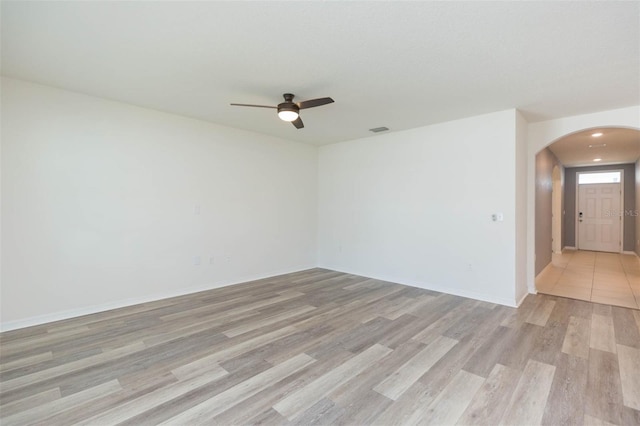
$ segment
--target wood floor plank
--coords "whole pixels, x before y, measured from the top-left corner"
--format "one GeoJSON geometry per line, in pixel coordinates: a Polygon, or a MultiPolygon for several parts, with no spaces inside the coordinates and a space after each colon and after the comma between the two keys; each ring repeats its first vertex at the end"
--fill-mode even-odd
{"type": "Polygon", "coordinates": [[[220,369],[207,372],[207,374],[194,376],[172,385],[155,390],[137,398],[132,399],[111,409],[77,423],[77,426],[84,425],[89,426],[99,424],[117,424],[142,413],[160,404],[167,402],[180,396],[194,389],[214,381],[228,373],[220,369]]]}
{"type": "Polygon", "coordinates": [[[103,395],[115,392],[122,389],[117,380],[113,380],[97,386],[60,399],[52,400],[25,411],[18,412],[3,419],[3,423],[9,425],[22,425],[38,423],[45,417],[49,416],[53,413],[62,411],[75,405],[94,399],[103,395]]]}
{"type": "Polygon", "coordinates": [[[519,329],[523,323],[527,320],[537,303],[539,298],[535,297],[527,296],[524,300],[522,304],[517,309],[513,309],[510,314],[502,321],[500,325],[510,328],[515,329],[519,329]]]}
{"type": "Polygon", "coordinates": [[[177,381],[171,374],[160,377],[155,377],[153,380],[127,387],[121,382],[120,384],[123,389],[112,393],[104,394],[92,400],[76,404],[60,412],[52,413],[40,422],[43,425],[66,425],[78,423],[85,419],[120,405],[163,387],[168,386],[177,381]]]}
{"type": "Polygon", "coordinates": [[[570,316],[567,330],[562,347],[562,352],[568,354],[576,356],[587,360],[589,356],[589,342],[591,330],[591,324],[590,320],[573,316],[570,316]]]}
{"type": "Polygon", "coordinates": [[[83,368],[94,365],[101,362],[125,356],[139,351],[145,348],[144,343],[136,343],[109,352],[103,353],[66,364],[58,366],[42,371],[25,375],[6,381],[2,383],[2,393],[34,382],[42,381],[83,368]]]}
{"type": "MultiPolygon", "coordinates": [[[[0,372],[5,372],[10,370],[44,362],[49,361],[53,359],[53,354],[50,350],[45,352],[41,353],[30,356],[20,358],[15,360],[0,364],[0,372]]],[[[4,360],[1,357],[0,360],[4,360]]]]}
{"type": "Polygon", "coordinates": [[[59,388],[54,388],[35,394],[0,406],[0,412],[3,418],[5,418],[19,412],[27,410],[59,399],[62,397],[59,388]]]}
{"type": "Polygon", "coordinates": [[[343,384],[327,395],[333,401],[344,407],[362,403],[360,395],[367,394],[374,394],[379,396],[371,397],[377,401],[385,401],[390,402],[392,401],[372,389],[392,374],[427,346],[414,340],[409,340],[395,349],[389,355],[376,362],[376,368],[371,368],[358,375],[358,380],[352,380],[343,384]]]}
{"type": "Polygon", "coordinates": [[[618,344],[617,349],[620,373],[623,402],[625,406],[632,408],[636,410],[640,410],[640,349],[638,349],[618,344]]]}
{"type": "Polygon", "coordinates": [[[468,301],[461,302],[445,298],[442,298],[443,302],[437,303],[439,298],[437,298],[433,301],[434,309],[430,310],[430,315],[423,314],[432,323],[423,330],[415,335],[413,339],[423,343],[428,344],[433,340],[437,338],[445,332],[451,325],[454,321],[465,315],[476,306],[474,302],[468,301]],[[452,305],[452,301],[456,303],[452,305]]]}
{"type": "Polygon", "coordinates": [[[614,306],[612,309],[612,317],[614,326],[616,343],[626,346],[640,349],[640,331],[636,326],[635,318],[632,310],[614,306]]]}
{"type": "Polygon", "coordinates": [[[374,425],[389,426],[405,425],[414,414],[417,411],[425,410],[450,381],[449,379],[441,388],[436,391],[428,384],[422,381],[417,382],[396,401],[379,414],[373,423],[374,425]]]}
{"type": "Polygon", "coordinates": [[[13,331],[0,334],[0,423],[56,425],[79,424],[149,426],[163,423],[228,425],[243,424],[403,425],[412,423],[473,424],[523,423],[527,424],[640,424],[639,391],[640,311],[543,295],[529,295],[517,309],[324,269],[316,268],[13,331]]]}
{"type": "Polygon", "coordinates": [[[488,319],[492,318],[493,310],[486,307],[479,303],[477,303],[467,314],[455,320],[442,334],[443,335],[457,340],[461,340],[466,336],[475,333],[478,327],[489,323],[488,319]]]}
{"type": "Polygon", "coordinates": [[[479,348],[467,362],[463,368],[467,371],[483,377],[488,377],[493,370],[495,366],[500,364],[499,361],[511,348],[513,342],[517,340],[518,331],[505,326],[499,325],[486,335],[486,338],[479,348]]]}
{"type": "Polygon", "coordinates": [[[559,424],[567,425],[580,424],[584,416],[585,396],[587,389],[589,364],[588,360],[575,356],[562,353],[556,360],[556,369],[551,388],[549,397],[543,414],[542,424],[546,425],[559,424]]]}
{"type": "Polygon", "coordinates": [[[458,343],[458,340],[451,339],[447,337],[441,336],[427,346],[404,364],[390,376],[375,387],[374,390],[383,395],[395,401],[425,373],[447,353],[452,348],[458,343]]]}
{"type": "Polygon", "coordinates": [[[614,325],[612,317],[597,314],[593,314],[591,322],[590,348],[613,353],[616,353],[616,343],[614,325]]]}
{"type": "Polygon", "coordinates": [[[518,383],[521,372],[498,364],[497,363],[475,396],[457,422],[458,425],[497,425],[500,421],[509,404],[509,399],[504,395],[512,395],[518,383]]]}
{"type": "Polygon", "coordinates": [[[594,314],[611,317],[612,315],[612,306],[608,305],[604,305],[599,303],[596,303],[592,304],[592,313],[594,314]]]}
{"type": "Polygon", "coordinates": [[[640,424],[640,410],[636,410],[629,407],[623,406],[621,413],[621,425],[636,425],[640,424]]]}
{"type": "Polygon", "coordinates": [[[216,362],[212,362],[210,358],[206,357],[176,368],[170,371],[178,380],[187,380],[204,374],[217,376],[229,373],[216,362]]]}
{"type": "Polygon", "coordinates": [[[500,423],[502,425],[540,424],[543,416],[546,403],[552,383],[555,372],[554,366],[530,360],[527,364],[512,397],[509,405],[500,423]]]}
{"type": "MultiPolygon", "coordinates": [[[[380,344],[383,346],[381,342],[386,336],[399,334],[408,327],[415,321],[415,317],[408,315],[404,315],[395,320],[390,321],[385,318],[377,318],[381,321],[379,326],[374,326],[369,330],[369,324],[373,325],[374,321],[363,325],[357,329],[360,331],[345,340],[339,339],[343,348],[352,352],[357,353],[375,344],[380,344]]],[[[351,334],[348,332],[345,337],[351,334]]]]}
{"type": "Polygon", "coordinates": [[[315,310],[316,307],[308,305],[304,305],[290,310],[287,310],[278,314],[267,317],[262,316],[258,319],[256,321],[227,330],[222,333],[229,337],[234,337],[246,333],[250,331],[280,322],[280,321],[289,320],[298,315],[303,314],[315,310]]]}
{"type": "Polygon", "coordinates": [[[395,304],[391,306],[387,309],[380,315],[391,320],[394,320],[405,314],[412,314],[415,310],[419,309],[434,298],[434,296],[425,295],[415,298],[411,298],[405,297],[395,304]]]}
{"type": "Polygon", "coordinates": [[[640,333],[640,310],[633,310],[632,313],[634,317],[637,327],[637,328],[640,333]]]}
{"type": "Polygon", "coordinates": [[[544,327],[546,324],[555,306],[555,301],[551,300],[545,300],[541,299],[539,303],[538,302],[527,318],[526,322],[544,327]]]}
{"type": "Polygon", "coordinates": [[[343,425],[366,425],[377,424],[377,419],[381,413],[385,411],[393,402],[387,398],[370,389],[369,391],[360,393],[357,398],[353,398],[354,402],[346,405],[336,402],[339,406],[348,408],[341,417],[337,420],[336,424],[343,425]]]}
{"type": "Polygon", "coordinates": [[[467,336],[455,346],[412,386],[392,405],[382,412],[376,422],[382,425],[402,425],[406,423],[415,411],[425,410],[437,397],[480,347],[484,337],[474,338],[467,336]]]}
{"type": "Polygon", "coordinates": [[[213,364],[217,364],[219,361],[236,356],[256,347],[266,344],[275,339],[292,334],[297,330],[293,327],[288,326],[269,333],[257,336],[248,340],[240,341],[237,344],[228,346],[223,349],[216,351],[205,357],[201,358],[177,368],[173,370],[176,375],[182,376],[186,376],[190,375],[192,371],[207,367],[213,364]]]}
{"type": "Polygon", "coordinates": [[[443,390],[433,402],[424,410],[416,411],[408,420],[406,424],[413,425],[444,425],[455,424],[464,412],[477,392],[485,381],[482,377],[460,370],[453,379],[443,390]]]}
{"type": "Polygon", "coordinates": [[[209,420],[219,414],[229,409],[265,388],[278,381],[317,361],[305,354],[301,354],[270,369],[258,374],[219,394],[212,398],[185,411],[163,423],[164,424],[201,424],[209,420]]]}
{"type": "Polygon", "coordinates": [[[583,426],[616,426],[615,424],[596,418],[586,414],[584,416],[583,422],[583,426]]]}
{"type": "Polygon", "coordinates": [[[354,356],[351,352],[343,351],[325,360],[318,360],[309,367],[287,377],[286,379],[274,384],[242,402],[233,409],[222,413],[213,419],[214,424],[227,425],[236,425],[253,424],[253,419],[260,418],[262,412],[275,412],[283,422],[277,424],[290,422],[272,409],[272,406],[289,395],[311,383],[346,362],[354,356]]]}
{"type": "Polygon", "coordinates": [[[292,425],[304,426],[311,425],[320,425],[335,424],[337,419],[344,415],[344,409],[336,405],[334,402],[327,398],[323,398],[291,422],[292,425]]]}
{"type": "Polygon", "coordinates": [[[320,399],[339,386],[352,378],[370,366],[390,353],[391,350],[381,345],[373,345],[373,346],[333,370],[333,371],[322,376],[298,391],[290,395],[273,406],[273,408],[285,417],[291,420],[301,413],[312,406],[320,399]]]}
{"type": "Polygon", "coordinates": [[[618,362],[618,357],[613,353],[591,348],[589,360],[588,382],[585,397],[585,414],[616,424],[621,424],[623,401],[620,374],[618,362]]]}
{"type": "Polygon", "coordinates": [[[502,351],[497,361],[503,365],[522,371],[526,366],[530,358],[531,353],[536,349],[536,344],[540,340],[539,336],[543,332],[544,328],[539,326],[524,322],[516,332],[508,335],[508,340],[503,342],[502,351]]]}
{"type": "Polygon", "coordinates": [[[561,353],[562,347],[567,333],[568,321],[562,323],[550,318],[547,322],[547,325],[538,332],[534,341],[533,346],[528,358],[550,365],[555,365],[558,357],[561,353]]]}

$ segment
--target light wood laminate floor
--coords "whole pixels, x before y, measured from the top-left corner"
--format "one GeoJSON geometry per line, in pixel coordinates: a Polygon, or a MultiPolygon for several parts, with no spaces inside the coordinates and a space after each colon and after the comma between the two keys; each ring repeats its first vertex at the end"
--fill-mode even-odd
{"type": "Polygon", "coordinates": [[[438,424],[533,425],[640,424],[640,311],[553,296],[532,295],[517,309],[321,269],[296,273],[0,334],[0,417],[3,425],[40,424],[44,425],[267,424],[349,424],[438,424]]]}
{"type": "Polygon", "coordinates": [[[624,254],[569,250],[565,250],[562,254],[553,254],[552,261],[536,278],[536,291],[547,294],[631,308],[640,309],[640,258],[632,254],[624,254]]]}

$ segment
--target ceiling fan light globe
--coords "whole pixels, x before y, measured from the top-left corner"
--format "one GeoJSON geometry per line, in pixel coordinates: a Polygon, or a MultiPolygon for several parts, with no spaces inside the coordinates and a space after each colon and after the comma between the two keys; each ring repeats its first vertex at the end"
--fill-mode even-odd
{"type": "Polygon", "coordinates": [[[299,116],[298,112],[291,110],[279,110],[278,115],[281,120],[290,122],[295,121],[298,117],[299,116]]]}

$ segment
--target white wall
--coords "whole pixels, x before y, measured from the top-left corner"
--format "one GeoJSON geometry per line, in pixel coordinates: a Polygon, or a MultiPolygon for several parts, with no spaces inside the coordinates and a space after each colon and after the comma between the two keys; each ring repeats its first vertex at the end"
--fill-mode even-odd
{"type": "MultiPolygon", "coordinates": [[[[321,147],[319,151],[319,265],[323,267],[515,306],[516,259],[516,159],[523,160],[522,152],[516,155],[516,110],[509,110],[440,124],[321,147]],[[497,212],[504,212],[504,222],[493,222],[490,215],[497,212]]],[[[518,223],[520,234],[525,234],[523,224],[518,223]]],[[[518,185],[523,186],[523,176],[518,176],[518,185]]]]}
{"type": "Polygon", "coordinates": [[[527,276],[529,292],[535,293],[535,278],[534,274],[535,256],[535,159],[538,152],[558,139],[569,134],[594,127],[617,127],[615,126],[640,129],[640,106],[631,107],[551,120],[529,124],[527,138],[528,149],[527,182],[527,221],[528,225],[527,246],[527,276]]]}
{"type": "Polygon", "coordinates": [[[636,161],[635,176],[635,188],[636,192],[635,203],[636,225],[636,238],[635,251],[640,257],[640,159],[636,161]]]}
{"type": "Polygon", "coordinates": [[[520,112],[516,110],[516,124],[515,145],[516,149],[515,164],[516,185],[515,192],[516,214],[516,255],[515,260],[516,264],[515,299],[518,305],[522,302],[528,293],[527,282],[527,264],[526,260],[527,246],[527,199],[526,195],[527,189],[527,137],[528,123],[520,112]]]}
{"type": "Polygon", "coordinates": [[[317,173],[317,148],[305,145],[34,84],[2,78],[2,329],[8,329],[146,300],[150,300],[316,266],[317,173]],[[201,257],[201,266],[193,266],[195,256],[201,257]]]}

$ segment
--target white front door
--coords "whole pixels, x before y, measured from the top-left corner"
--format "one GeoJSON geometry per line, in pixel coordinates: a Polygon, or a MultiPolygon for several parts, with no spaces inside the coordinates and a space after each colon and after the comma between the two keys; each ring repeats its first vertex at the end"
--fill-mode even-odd
{"type": "Polygon", "coordinates": [[[578,203],[578,248],[582,250],[588,250],[608,252],[621,252],[620,238],[622,214],[621,201],[621,183],[606,183],[604,184],[579,184],[578,203]]]}

